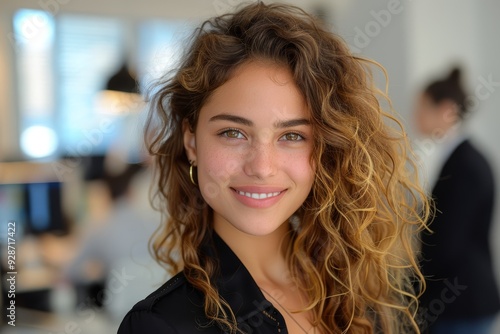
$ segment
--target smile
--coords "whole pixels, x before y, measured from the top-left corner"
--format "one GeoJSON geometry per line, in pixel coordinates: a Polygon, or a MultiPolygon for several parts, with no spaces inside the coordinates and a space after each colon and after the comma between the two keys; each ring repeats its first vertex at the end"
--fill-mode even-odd
{"type": "Polygon", "coordinates": [[[243,196],[254,199],[264,199],[278,196],[281,192],[262,193],[253,193],[240,191],[236,190],[237,193],[243,196]]]}
{"type": "Polygon", "coordinates": [[[271,187],[244,186],[236,188],[231,188],[232,192],[237,200],[244,205],[248,207],[260,209],[268,208],[273,206],[278,203],[287,191],[287,188],[277,187],[271,187]]]}

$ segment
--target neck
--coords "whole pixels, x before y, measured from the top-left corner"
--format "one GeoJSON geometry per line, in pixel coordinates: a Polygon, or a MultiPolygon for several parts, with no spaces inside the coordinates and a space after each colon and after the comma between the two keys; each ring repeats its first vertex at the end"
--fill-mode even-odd
{"type": "Polygon", "coordinates": [[[250,273],[256,282],[267,281],[279,282],[288,277],[284,274],[288,272],[288,266],[286,262],[286,251],[289,246],[291,239],[291,228],[287,222],[283,223],[277,230],[270,234],[262,236],[251,235],[243,232],[237,229],[229,223],[220,223],[214,222],[214,229],[217,233],[226,243],[241,261],[250,273]]]}

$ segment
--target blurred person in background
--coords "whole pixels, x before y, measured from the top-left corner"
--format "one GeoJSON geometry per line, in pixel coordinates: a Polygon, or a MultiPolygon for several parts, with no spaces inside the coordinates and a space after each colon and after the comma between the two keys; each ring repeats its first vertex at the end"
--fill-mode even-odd
{"type": "MultiPolygon", "coordinates": [[[[120,320],[138,298],[154,290],[165,277],[164,273],[151,257],[148,247],[149,240],[160,223],[160,216],[149,206],[148,195],[150,181],[150,170],[139,164],[126,164],[115,159],[109,164],[103,180],[111,198],[112,207],[102,220],[97,222],[92,222],[91,227],[82,240],[80,249],[66,271],[67,278],[77,286],[84,287],[83,291],[87,292],[87,296],[81,297],[80,306],[90,307],[103,306],[114,320],[120,320]],[[161,275],[157,274],[161,270],[161,275]]],[[[107,159],[113,160],[113,155],[108,155],[107,159]]]]}
{"type": "Polygon", "coordinates": [[[425,88],[418,101],[415,112],[416,125],[421,134],[432,139],[438,153],[439,174],[433,182],[432,197],[435,201],[435,216],[430,226],[431,232],[424,231],[421,236],[422,246],[422,271],[426,279],[427,287],[422,299],[422,309],[424,325],[433,334],[485,334],[491,332],[496,314],[500,308],[499,295],[493,271],[489,237],[494,205],[495,188],[492,171],[486,158],[471,142],[464,133],[462,124],[469,111],[466,106],[467,96],[460,79],[462,73],[456,67],[446,78],[432,82],[425,88]]]}

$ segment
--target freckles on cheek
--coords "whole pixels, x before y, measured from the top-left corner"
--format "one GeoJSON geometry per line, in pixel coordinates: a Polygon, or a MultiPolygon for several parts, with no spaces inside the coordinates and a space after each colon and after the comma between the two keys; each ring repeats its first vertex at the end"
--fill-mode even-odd
{"type": "Polygon", "coordinates": [[[239,164],[233,155],[227,154],[219,154],[216,153],[206,156],[207,162],[207,172],[209,177],[220,182],[227,183],[229,182],[230,178],[235,172],[238,168],[239,164]]]}

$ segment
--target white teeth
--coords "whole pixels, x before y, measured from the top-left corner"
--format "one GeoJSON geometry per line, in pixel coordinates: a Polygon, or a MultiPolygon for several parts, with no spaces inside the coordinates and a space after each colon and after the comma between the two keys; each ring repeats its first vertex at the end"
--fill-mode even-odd
{"type": "Polygon", "coordinates": [[[238,194],[251,198],[256,199],[263,199],[277,196],[282,192],[264,193],[254,193],[238,191],[237,190],[238,194]]]}

